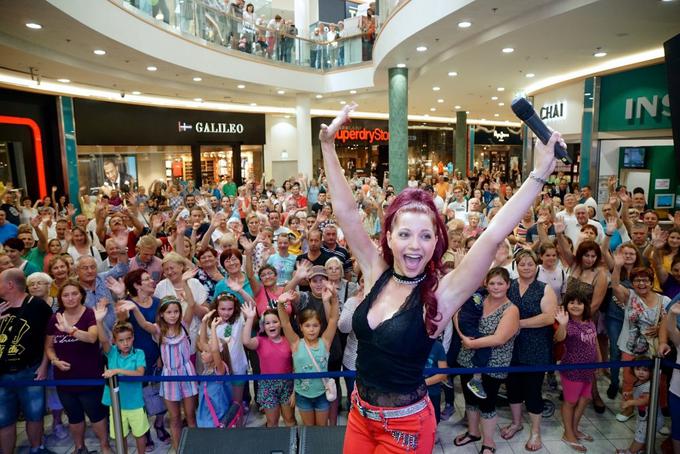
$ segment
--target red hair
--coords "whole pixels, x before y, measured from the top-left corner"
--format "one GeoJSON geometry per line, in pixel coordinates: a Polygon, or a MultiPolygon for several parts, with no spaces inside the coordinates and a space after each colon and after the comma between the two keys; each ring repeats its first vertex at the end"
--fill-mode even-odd
{"type": "Polygon", "coordinates": [[[421,213],[429,215],[432,221],[437,241],[432,257],[425,269],[426,276],[420,287],[420,297],[426,311],[426,328],[429,335],[433,334],[437,328],[436,323],[441,320],[441,314],[438,310],[437,301],[435,295],[442,267],[441,259],[448,247],[448,237],[446,227],[438,213],[431,194],[421,189],[408,188],[401,191],[388,207],[385,213],[380,242],[384,261],[392,268],[394,264],[394,257],[387,241],[387,232],[390,232],[398,215],[405,212],[421,213]]]}

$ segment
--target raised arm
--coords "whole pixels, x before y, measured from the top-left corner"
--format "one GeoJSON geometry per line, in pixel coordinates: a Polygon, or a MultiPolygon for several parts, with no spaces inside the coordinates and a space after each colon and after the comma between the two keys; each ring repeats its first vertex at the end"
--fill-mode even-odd
{"type": "Polygon", "coordinates": [[[326,329],[321,336],[325,343],[328,350],[329,350],[333,339],[336,333],[339,314],[339,304],[337,296],[337,291],[335,285],[329,282],[327,282],[325,287],[322,292],[322,300],[327,316],[327,321],[328,323],[326,329]]]}
{"type": "Polygon", "coordinates": [[[537,140],[534,169],[528,178],[519,189],[502,208],[474,245],[458,267],[443,277],[439,284],[436,293],[441,319],[436,335],[443,330],[447,322],[458,309],[478,287],[478,282],[474,279],[466,279],[466,276],[482,276],[486,274],[493,259],[498,246],[512,231],[532,204],[537,195],[542,189],[544,183],[555,167],[554,146],[558,141],[563,142],[559,133],[555,132],[546,146],[537,140]]]}
{"type": "Polygon", "coordinates": [[[241,334],[241,340],[244,346],[245,347],[250,350],[256,350],[259,345],[259,340],[257,336],[252,336],[251,334],[253,325],[257,314],[255,305],[249,302],[245,302],[242,307],[242,311],[245,317],[245,324],[243,330],[241,334]]]}
{"type": "Polygon", "coordinates": [[[158,325],[155,323],[149,322],[146,320],[136,304],[131,301],[127,301],[119,306],[119,310],[126,311],[134,316],[139,326],[150,334],[155,335],[159,334],[160,332],[158,325]]]}
{"type": "Polygon", "coordinates": [[[111,303],[106,298],[100,299],[95,308],[95,316],[98,330],[97,331],[98,339],[104,353],[108,353],[111,347],[111,343],[109,338],[107,334],[107,330],[104,327],[103,322],[108,312],[108,308],[107,306],[111,303]]]}
{"type": "Polygon", "coordinates": [[[629,296],[630,290],[624,286],[620,282],[620,277],[621,269],[624,263],[622,251],[620,249],[615,252],[614,257],[614,266],[611,277],[611,284],[612,290],[614,295],[624,308],[627,303],[629,296]]]}
{"type": "Polygon", "coordinates": [[[292,327],[289,316],[286,310],[286,306],[294,299],[293,291],[286,291],[277,298],[277,307],[283,333],[290,345],[292,351],[295,351],[299,342],[299,338],[292,327]]]}
{"type": "Polygon", "coordinates": [[[557,218],[554,223],[554,226],[556,234],[557,244],[560,256],[568,266],[572,266],[574,262],[574,257],[572,249],[564,233],[566,228],[563,218],[557,218]]]}
{"type": "Polygon", "coordinates": [[[352,194],[335,151],[335,135],[342,125],[349,121],[349,114],[358,106],[354,103],[345,106],[338,116],[333,120],[330,126],[322,125],[319,135],[328,184],[332,195],[334,211],[351,249],[356,257],[365,277],[372,281],[371,274],[372,269],[382,268],[381,264],[382,260],[376,247],[364,229],[352,194]]]}

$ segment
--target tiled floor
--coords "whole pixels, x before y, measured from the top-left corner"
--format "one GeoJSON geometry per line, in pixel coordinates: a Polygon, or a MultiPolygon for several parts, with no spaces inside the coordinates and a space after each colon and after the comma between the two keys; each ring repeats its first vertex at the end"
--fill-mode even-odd
{"type": "MultiPolygon", "coordinates": [[[[605,393],[607,382],[603,380],[600,384],[600,390],[607,406],[605,414],[599,415],[590,407],[586,410],[580,429],[594,437],[594,442],[584,443],[589,453],[598,454],[602,453],[613,454],[616,449],[628,447],[633,437],[635,426],[635,417],[623,424],[615,420],[615,414],[619,411],[618,403],[608,399],[605,393]]],[[[456,379],[456,413],[447,421],[441,422],[438,428],[438,440],[433,454],[477,454],[481,447],[481,443],[470,444],[464,447],[455,447],[452,440],[457,434],[465,432],[466,427],[462,424],[464,404],[456,379]]],[[[542,421],[542,431],[543,447],[538,454],[570,454],[574,452],[561,441],[562,433],[561,418],[559,410],[560,404],[557,394],[546,390],[544,395],[555,403],[557,408],[554,416],[542,421]]],[[[513,440],[507,441],[503,440],[498,431],[495,438],[498,454],[528,453],[524,448],[529,432],[528,418],[525,417],[525,428],[513,440]]],[[[49,416],[46,420],[46,446],[57,454],[72,454],[74,447],[70,439],[60,441],[50,434],[51,419],[49,416]]],[[[265,425],[264,416],[252,410],[248,416],[247,427],[260,427],[265,425]]],[[[28,453],[26,435],[21,424],[18,435],[17,452],[21,454],[28,453]]],[[[99,452],[99,444],[93,433],[88,428],[86,440],[88,449],[99,452]]],[[[510,422],[510,409],[502,406],[499,410],[499,427],[510,422]]],[[[168,453],[168,446],[157,442],[154,454],[168,453]]],[[[134,440],[129,436],[128,450],[129,454],[135,454],[134,440]]],[[[339,425],[346,425],[346,412],[339,416],[339,425]]],[[[664,437],[657,435],[657,448],[664,437]]]]}

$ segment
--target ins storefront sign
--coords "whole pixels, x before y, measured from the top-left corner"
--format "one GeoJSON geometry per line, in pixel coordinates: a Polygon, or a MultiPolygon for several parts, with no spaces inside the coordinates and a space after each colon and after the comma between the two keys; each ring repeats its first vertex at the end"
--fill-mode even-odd
{"type": "Polygon", "coordinates": [[[245,129],[243,124],[239,123],[196,122],[193,124],[181,121],[178,121],[178,132],[187,132],[194,131],[203,134],[242,134],[245,129]]]}

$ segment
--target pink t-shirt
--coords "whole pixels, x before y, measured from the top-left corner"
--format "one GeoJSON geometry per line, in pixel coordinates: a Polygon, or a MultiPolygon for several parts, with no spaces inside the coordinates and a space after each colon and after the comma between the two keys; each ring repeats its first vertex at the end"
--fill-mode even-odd
{"type": "Polygon", "coordinates": [[[274,342],[268,337],[258,336],[258,347],[256,351],[259,357],[261,374],[293,373],[292,353],[288,341],[282,336],[279,342],[274,342]]]}
{"type": "MultiPolygon", "coordinates": [[[[254,297],[254,298],[258,315],[260,318],[266,309],[276,309],[277,299],[283,292],[283,287],[278,286],[272,289],[266,289],[262,285],[259,291],[254,297]]],[[[286,309],[286,311],[290,316],[292,312],[292,306],[290,303],[286,309]]]]}

